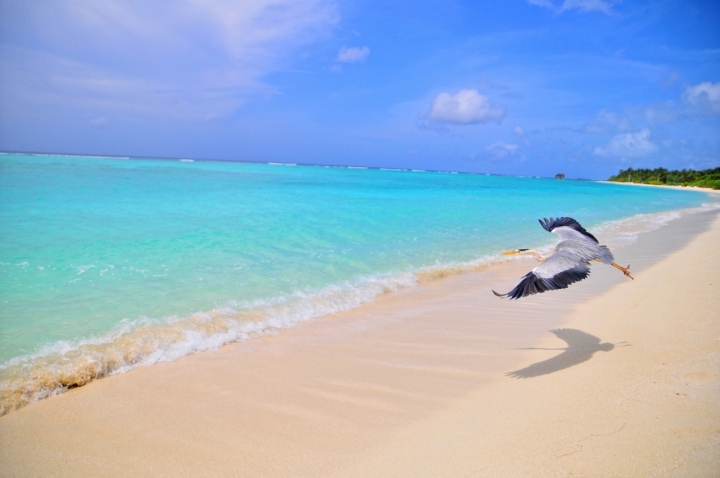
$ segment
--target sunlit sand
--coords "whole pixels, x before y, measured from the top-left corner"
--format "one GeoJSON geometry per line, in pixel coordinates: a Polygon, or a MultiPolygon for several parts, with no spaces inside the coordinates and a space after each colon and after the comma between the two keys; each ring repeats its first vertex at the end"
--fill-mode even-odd
{"type": "Polygon", "coordinates": [[[252,340],[108,378],[31,405],[0,418],[0,456],[5,472],[13,476],[149,476],[233,475],[238,476],[564,476],[645,476],[668,471],[684,476],[709,476],[718,469],[720,416],[717,369],[720,298],[720,218],[712,211],[685,216],[658,230],[641,235],[637,243],[614,251],[619,261],[632,264],[636,280],[631,282],[612,268],[593,266],[593,278],[566,289],[509,302],[492,296],[490,287],[507,288],[535,263],[524,259],[484,271],[439,279],[421,287],[381,297],[372,304],[252,340]]]}

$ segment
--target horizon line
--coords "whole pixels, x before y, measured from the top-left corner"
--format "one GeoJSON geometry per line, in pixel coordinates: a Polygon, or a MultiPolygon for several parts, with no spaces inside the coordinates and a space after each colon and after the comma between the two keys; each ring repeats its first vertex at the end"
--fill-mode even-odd
{"type": "MultiPolygon", "coordinates": [[[[557,179],[551,176],[531,176],[493,173],[462,171],[409,168],[378,166],[329,164],[294,162],[228,159],[206,158],[173,157],[161,156],[139,156],[94,154],[58,153],[15,151],[0,151],[0,155],[11,154],[21,154],[33,156],[50,156],[129,160],[151,160],[189,162],[212,162],[258,164],[286,166],[323,167],[362,170],[381,170],[393,172],[419,172],[461,174],[495,176],[540,179],[557,179]]],[[[564,178],[567,180],[608,182],[601,179],[577,178],[564,178]]]]}

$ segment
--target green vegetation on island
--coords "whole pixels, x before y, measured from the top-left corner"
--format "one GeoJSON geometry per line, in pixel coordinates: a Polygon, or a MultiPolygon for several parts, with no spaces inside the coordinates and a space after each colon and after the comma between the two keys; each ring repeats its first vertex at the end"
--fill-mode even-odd
{"type": "Polygon", "coordinates": [[[637,169],[629,168],[626,170],[622,170],[616,175],[609,178],[608,181],[619,182],[628,182],[644,184],[661,185],[692,186],[716,189],[720,189],[720,167],[716,168],[698,171],[686,169],[680,170],[668,170],[664,168],[648,169],[637,169]]]}

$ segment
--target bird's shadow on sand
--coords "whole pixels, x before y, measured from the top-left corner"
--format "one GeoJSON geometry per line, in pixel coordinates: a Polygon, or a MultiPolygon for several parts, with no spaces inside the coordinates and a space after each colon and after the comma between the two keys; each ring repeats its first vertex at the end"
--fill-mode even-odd
{"type": "Polygon", "coordinates": [[[616,344],[608,343],[601,343],[601,339],[592,335],[576,329],[554,329],[549,331],[568,344],[567,348],[524,348],[524,350],[562,350],[563,352],[556,356],[515,371],[506,373],[507,376],[514,378],[531,378],[556,372],[590,360],[595,352],[601,351],[608,352],[612,350],[617,346],[630,346],[625,341],[616,344]]]}

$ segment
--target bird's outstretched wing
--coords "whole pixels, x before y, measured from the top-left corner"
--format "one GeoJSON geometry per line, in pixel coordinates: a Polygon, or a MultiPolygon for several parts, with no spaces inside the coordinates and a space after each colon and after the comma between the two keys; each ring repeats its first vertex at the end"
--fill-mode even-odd
{"type": "Polygon", "coordinates": [[[600,243],[595,237],[578,223],[575,219],[568,217],[562,217],[558,218],[545,218],[539,222],[543,228],[549,232],[553,232],[554,229],[561,227],[567,227],[576,231],[597,243],[600,243]]]}
{"type": "Polygon", "coordinates": [[[582,280],[588,277],[590,273],[590,268],[588,262],[579,259],[576,255],[560,250],[546,261],[525,275],[519,284],[508,293],[502,294],[492,291],[497,296],[515,299],[551,290],[564,289],[571,284],[582,280]]]}

